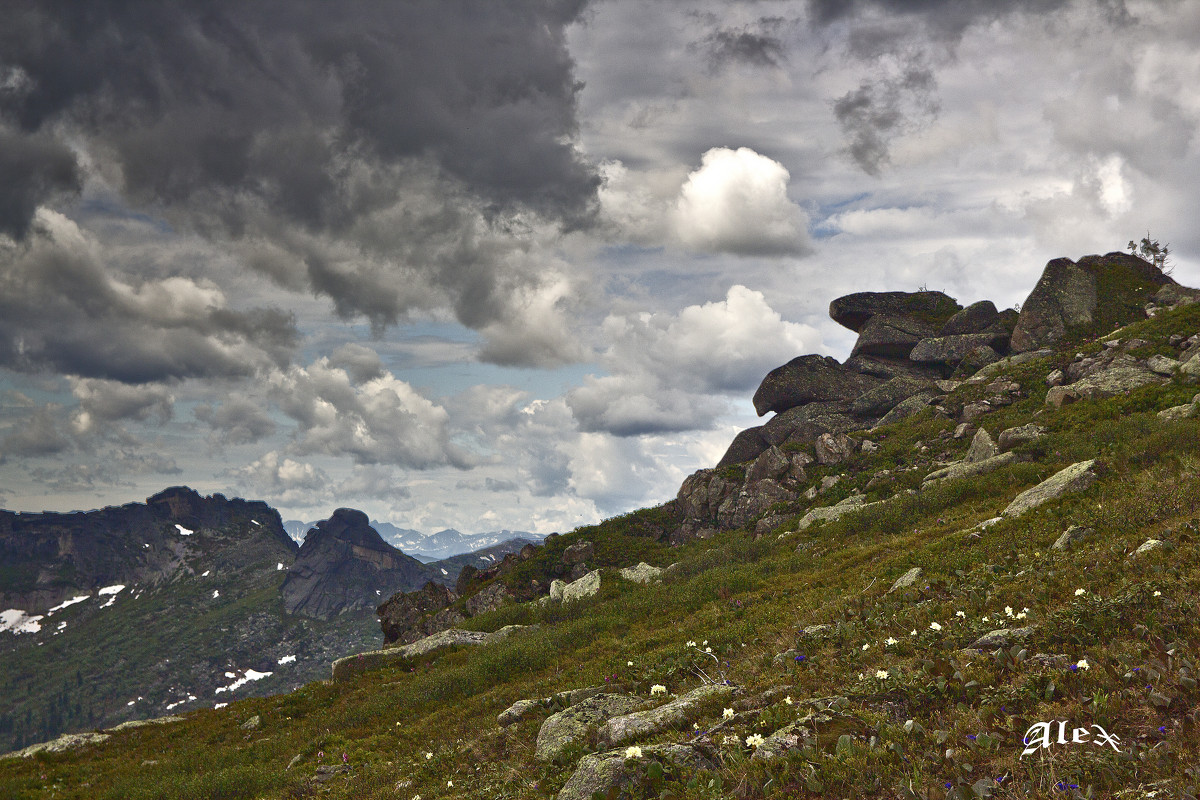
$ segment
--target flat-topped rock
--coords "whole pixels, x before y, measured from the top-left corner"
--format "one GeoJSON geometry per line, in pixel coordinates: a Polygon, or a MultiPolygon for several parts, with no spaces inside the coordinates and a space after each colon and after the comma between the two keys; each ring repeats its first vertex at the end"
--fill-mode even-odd
{"type": "Polygon", "coordinates": [[[380,650],[364,652],[338,659],[332,664],[332,678],[335,682],[344,681],[364,672],[384,667],[395,662],[418,657],[442,648],[461,645],[476,646],[500,641],[516,631],[530,626],[510,625],[493,632],[469,631],[457,629],[444,630],[407,645],[380,650]]]}
{"type": "Polygon", "coordinates": [[[1067,494],[1081,492],[1092,486],[1098,478],[1096,460],[1090,460],[1076,463],[1065,468],[1041,483],[1019,494],[1002,512],[1002,516],[1010,518],[1020,515],[1049,501],[1067,494]]]}
{"type": "Polygon", "coordinates": [[[837,323],[855,332],[860,332],[867,321],[877,315],[905,316],[923,318],[931,327],[935,322],[940,326],[962,308],[954,299],[939,291],[927,291],[911,292],[893,291],[889,292],[859,292],[837,298],[830,303],[829,316],[837,323]]]}
{"type": "Polygon", "coordinates": [[[617,746],[670,729],[683,727],[699,717],[704,711],[733,697],[739,690],[733,686],[722,684],[709,684],[698,688],[670,702],[656,708],[611,718],[600,729],[598,738],[609,746],[617,746]]]}

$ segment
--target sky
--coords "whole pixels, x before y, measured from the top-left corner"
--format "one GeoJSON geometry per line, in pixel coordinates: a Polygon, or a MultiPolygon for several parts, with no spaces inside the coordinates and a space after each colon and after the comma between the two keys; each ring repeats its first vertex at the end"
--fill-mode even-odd
{"type": "Polygon", "coordinates": [[[13,0],[0,27],[0,508],[66,511],[139,501],[171,484],[270,502],[288,519],[319,520],[345,505],[409,529],[561,531],[671,499],[688,473],[715,465],[737,431],[759,423],[749,399],[767,371],[803,353],[847,357],[855,335],[828,320],[828,302],[846,292],[941,289],[964,305],[987,298],[1003,309],[1024,301],[1048,259],[1117,251],[1146,234],[1170,246],[1177,281],[1200,286],[1200,0],[817,0],[697,1],[587,0],[263,2],[13,0]]]}

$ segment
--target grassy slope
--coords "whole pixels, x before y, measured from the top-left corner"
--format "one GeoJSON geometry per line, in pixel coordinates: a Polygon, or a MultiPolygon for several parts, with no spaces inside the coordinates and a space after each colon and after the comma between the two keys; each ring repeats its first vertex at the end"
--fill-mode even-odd
{"type": "MultiPolygon", "coordinates": [[[[183,724],[125,732],[94,748],[0,764],[0,793],[7,797],[180,798],[289,797],[548,797],[566,781],[571,765],[536,765],[532,749],[543,715],[500,730],[494,716],[515,700],[615,680],[644,694],[657,682],[678,693],[721,675],[754,695],[781,686],[773,702],[724,722],[718,713],[700,723],[725,758],[722,769],[664,785],[673,797],[958,797],[1110,796],[1118,790],[1167,778],[1175,796],[1197,782],[1190,767],[1200,756],[1195,727],[1200,545],[1195,540],[1200,501],[1200,421],[1161,423],[1154,412],[1190,400],[1196,388],[1177,384],[1140,390],[1129,396],[1044,410],[1044,374],[1075,352],[1062,355],[1009,370],[1029,397],[982,419],[991,433],[1036,419],[1050,434],[1028,449],[1035,461],[925,491],[805,532],[753,541],[737,531],[673,550],[630,532],[663,513],[652,509],[562,537],[555,546],[590,537],[606,560],[681,562],[669,583],[643,587],[608,579],[598,597],[564,608],[510,607],[470,621],[479,628],[540,621],[541,627],[485,648],[444,652],[346,684],[312,683],[286,696],[255,699],[190,714],[183,724]],[[811,710],[779,699],[783,693],[794,699],[845,696],[835,731],[850,736],[766,765],[751,759],[745,736],[770,732],[811,710]],[[1098,457],[1106,468],[1098,485],[972,537],[965,530],[997,513],[1018,493],[1072,462],[1098,457]],[[1126,754],[1092,746],[1059,746],[1021,760],[1019,740],[1031,722],[1054,719],[1104,726],[1124,742],[1126,754]],[[1031,642],[1003,657],[957,652],[1005,615],[1008,606],[1038,627],[1031,642]],[[1050,544],[1071,523],[1095,528],[1095,534],[1070,554],[1050,551],[1050,544]],[[892,581],[914,564],[926,571],[918,589],[885,596],[892,581]],[[1027,659],[1038,652],[1088,660],[1088,669],[1043,666],[1027,659]],[[1128,554],[1149,537],[1166,537],[1174,546],[1165,553],[1132,560],[1128,554]],[[817,622],[833,626],[821,639],[802,639],[796,629],[817,622]],[[323,783],[312,780],[319,766],[343,764],[350,769],[323,783]],[[774,663],[772,657],[790,647],[806,657],[774,663]],[[690,639],[711,647],[717,662],[686,644],[690,639]],[[255,714],[262,722],[255,730],[238,727],[255,714]]],[[[889,467],[897,478],[871,499],[916,485],[926,470],[902,471],[922,443],[960,455],[967,442],[937,438],[954,423],[927,417],[883,431],[881,451],[809,475],[844,473],[848,478],[817,501],[825,505],[889,467]]],[[[1200,310],[1195,306],[1138,324],[1122,332],[1154,341],[1200,329],[1200,310]]],[[[676,742],[696,732],[674,732],[657,738],[676,742]]],[[[981,388],[968,385],[958,395],[967,399],[981,388]]]]}

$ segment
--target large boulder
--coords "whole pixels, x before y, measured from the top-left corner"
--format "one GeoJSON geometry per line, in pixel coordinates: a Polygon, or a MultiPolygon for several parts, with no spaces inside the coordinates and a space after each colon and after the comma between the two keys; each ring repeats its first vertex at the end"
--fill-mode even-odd
{"type": "Polygon", "coordinates": [[[769,372],[754,394],[753,403],[759,417],[773,411],[778,413],[806,403],[851,400],[876,383],[873,378],[846,369],[833,358],[816,355],[806,355],[799,357],[769,372]]]}
{"type": "Polygon", "coordinates": [[[446,586],[430,581],[419,590],[407,593],[398,592],[376,608],[386,644],[398,643],[406,644],[446,628],[452,627],[464,618],[460,613],[456,621],[448,617],[436,623],[431,623],[431,616],[446,608],[457,599],[455,594],[446,586]],[[434,626],[442,622],[447,623],[439,627],[434,626]]]}
{"type": "Polygon", "coordinates": [[[936,380],[942,377],[940,370],[934,367],[915,363],[906,358],[886,358],[877,356],[858,354],[849,358],[842,364],[847,370],[886,380],[902,377],[912,378],[920,380],[936,380]]]}
{"type": "Polygon", "coordinates": [[[943,326],[940,332],[940,336],[949,336],[982,333],[1000,323],[1000,315],[992,302],[984,300],[970,305],[951,316],[943,326]]]}
{"type": "Polygon", "coordinates": [[[876,315],[866,321],[859,332],[859,336],[851,353],[851,357],[862,355],[880,356],[890,358],[908,358],[914,347],[920,340],[934,336],[936,329],[926,322],[910,317],[886,315],[876,315]]]}
{"type": "Polygon", "coordinates": [[[707,684],[699,687],[657,708],[614,717],[608,720],[599,730],[599,740],[611,747],[619,746],[640,738],[647,737],[672,729],[683,728],[709,710],[731,699],[741,691],[738,687],[722,684],[707,684]]]}
{"type": "Polygon", "coordinates": [[[939,327],[961,308],[955,300],[944,293],[936,291],[896,292],[866,292],[856,293],[837,298],[830,303],[829,314],[834,321],[856,332],[860,332],[867,321],[876,315],[903,316],[916,318],[939,327]]]}
{"type": "Polygon", "coordinates": [[[1017,352],[1026,352],[1057,341],[1072,329],[1099,323],[1109,326],[1123,325],[1145,317],[1144,306],[1155,297],[1161,287],[1175,282],[1151,263],[1127,253],[1114,252],[1103,256],[1095,255],[1085,256],[1075,263],[1065,258],[1054,259],[1047,264],[1040,279],[1023,305],[1011,341],[1011,348],[1017,352]]]}

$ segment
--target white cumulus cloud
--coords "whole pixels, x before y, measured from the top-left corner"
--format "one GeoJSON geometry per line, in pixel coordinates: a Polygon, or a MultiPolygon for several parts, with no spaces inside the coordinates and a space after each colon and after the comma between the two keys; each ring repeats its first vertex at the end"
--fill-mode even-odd
{"type": "Polygon", "coordinates": [[[790,174],[782,164],[745,147],[735,150],[719,147],[703,153],[701,166],[689,174],[681,189],[674,211],[675,232],[684,245],[693,250],[755,256],[802,255],[812,250],[806,213],[788,198],[787,190],[790,174]]]}

